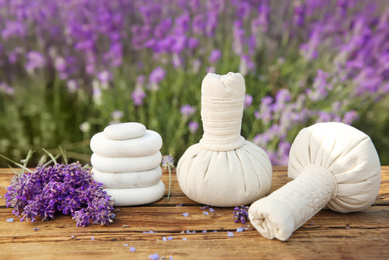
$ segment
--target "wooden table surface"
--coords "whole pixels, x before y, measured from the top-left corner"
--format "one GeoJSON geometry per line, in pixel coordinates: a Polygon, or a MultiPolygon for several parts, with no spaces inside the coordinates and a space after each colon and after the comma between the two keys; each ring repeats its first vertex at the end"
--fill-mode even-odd
{"type": "MultiPolygon", "coordinates": [[[[233,222],[233,208],[216,208],[206,216],[200,205],[187,198],[180,189],[175,175],[173,172],[171,196],[170,201],[166,203],[166,196],[156,203],[134,207],[116,207],[121,210],[116,213],[116,217],[110,226],[92,225],[84,228],[78,227],[71,217],[62,215],[52,221],[20,222],[18,218],[11,213],[12,209],[5,206],[4,199],[0,198],[0,259],[148,259],[150,255],[158,253],[160,258],[185,259],[326,259],[389,259],[389,166],[383,166],[382,171],[381,190],[373,206],[362,212],[345,214],[338,213],[328,210],[321,211],[293,234],[287,242],[265,239],[255,229],[236,233],[237,228],[245,225],[233,222]],[[8,218],[13,218],[15,222],[7,222],[8,218]],[[130,247],[135,247],[135,252],[130,251],[130,247]],[[187,212],[188,218],[181,215],[187,212]],[[228,231],[234,234],[228,237],[228,231]]],[[[272,191],[288,182],[286,167],[274,167],[272,191]]],[[[0,185],[6,186],[14,174],[8,169],[0,169],[0,185]]],[[[164,172],[162,179],[167,187],[168,181],[168,173],[164,172]]],[[[0,187],[0,196],[4,195],[5,189],[0,187]]]]}

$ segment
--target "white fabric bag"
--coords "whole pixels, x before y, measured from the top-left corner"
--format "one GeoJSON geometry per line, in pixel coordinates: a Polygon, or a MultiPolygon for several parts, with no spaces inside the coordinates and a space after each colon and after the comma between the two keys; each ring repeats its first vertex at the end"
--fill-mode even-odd
{"type": "Polygon", "coordinates": [[[244,104],[245,86],[244,78],[240,73],[229,73],[225,75],[220,75],[209,73],[202,82],[201,111],[204,132],[203,137],[198,144],[192,145],[179,160],[177,168],[177,175],[180,187],[187,196],[196,202],[208,205],[224,207],[230,207],[248,204],[266,195],[269,191],[271,186],[272,170],[271,163],[266,153],[259,147],[243,138],[240,134],[244,104]]]}

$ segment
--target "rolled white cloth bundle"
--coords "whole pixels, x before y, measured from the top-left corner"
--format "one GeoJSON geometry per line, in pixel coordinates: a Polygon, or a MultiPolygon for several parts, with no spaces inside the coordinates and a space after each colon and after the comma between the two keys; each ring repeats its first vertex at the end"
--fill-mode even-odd
{"type": "Polygon", "coordinates": [[[364,133],[348,125],[332,122],[334,123],[319,123],[300,131],[291,147],[288,168],[288,177],[295,179],[268,196],[253,203],[249,209],[249,218],[254,227],[266,238],[271,239],[276,238],[284,241],[290,238],[291,234],[325,206],[337,212],[345,213],[363,210],[370,206],[375,200],[380,187],[381,169],[379,158],[371,139],[364,133]]]}
{"type": "Polygon", "coordinates": [[[225,207],[229,207],[248,204],[267,194],[271,188],[272,167],[267,154],[259,147],[243,138],[240,134],[244,103],[245,87],[244,77],[240,74],[231,72],[226,75],[219,75],[210,73],[203,79],[201,90],[201,114],[204,131],[203,137],[198,144],[189,147],[179,161],[177,167],[177,175],[180,187],[185,194],[194,201],[204,204],[225,207]]]}

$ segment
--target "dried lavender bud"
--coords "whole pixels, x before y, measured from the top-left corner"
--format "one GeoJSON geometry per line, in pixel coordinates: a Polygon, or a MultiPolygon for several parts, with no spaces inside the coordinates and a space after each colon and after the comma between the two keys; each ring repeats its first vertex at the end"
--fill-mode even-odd
{"type": "Polygon", "coordinates": [[[239,207],[238,206],[234,208],[236,210],[233,213],[233,218],[236,219],[235,222],[236,223],[240,222],[239,221],[243,224],[249,221],[248,212],[249,207],[243,205],[239,207]]]}
{"type": "Polygon", "coordinates": [[[38,217],[44,220],[54,219],[55,213],[70,214],[79,226],[85,227],[91,223],[95,224],[108,225],[112,222],[115,215],[113,212],[113,202],[108,195],[102,188],[102,184],[98,183],[93,180],[91,171],[84,167],[78,163],[70,164],[57,164],[45,167],[43,164],[38,165],[35,171],[31,173],[26,173],[20,176],[16,176],[12,179],[10,184],[4,197],[5,198],[7,207],[13,207],[13,212],[16,216],[21,217],[21,221],[28,220],[34,223],[38,217]]]}

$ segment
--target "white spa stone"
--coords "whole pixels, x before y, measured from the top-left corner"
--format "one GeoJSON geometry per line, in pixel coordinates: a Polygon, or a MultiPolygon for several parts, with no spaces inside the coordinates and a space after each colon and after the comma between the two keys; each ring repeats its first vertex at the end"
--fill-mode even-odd
{"type": "Polygon", "coordinates": [[[161,163],[162,157],[161,153],[159,151],[151,155],[139,157],[127,157],[111,158],[102,156],[94,152],[91,157],[91,163],[94,168],[102,172],[119,173],[133,172],[150,170],[156,168],[161,163]]]}
{"type": "Polygon", "coordinates": [[[118,140],[123,140],[135,138],[139,137],[144,135],[146,131],[146,127],[143,124],[135,122],[126,122],[128,123],[123,123],[111,125],[106,127],[103,132],[105,137],[109,139],[118,140]]]}
{"type": "Polygon", "coordinates": [[[154,169],[147,171],[134,172],[120,173],[110,173],[102,172],[98,170],[93,168],[92,171],[93,175],[92,176],[94,180],[98,182],[103,183],[105,188],[135,188],[152,186],[158,183],[161,179],[162,174],[162,170],[160,166],[159,166],[154,169]]]}
{"type": "Polygon", "coordinates": [[[109,189],[111,188],[104,189],[114,200],[114,206],[130,206],[141,205],[151,203],[157,201],[162,198],[165,192],[165,186],[163,182],[159,181],[158,183],[152,186],[139,188],[115,189],[109,189]]]}
{"type": "Polygon", "coordinates": [[[157,152],[161,149],[162,145],[162,139],[160,135],[156,132],[151,130],[147,130],[143,136],[131,139],[123,140],[118,140],[108,139],[105,134],[101,132],[94,135],[90,142],[90,147],[93,152],[105,157],[134,157],[145,156],[153,154],[157,152]]]}

